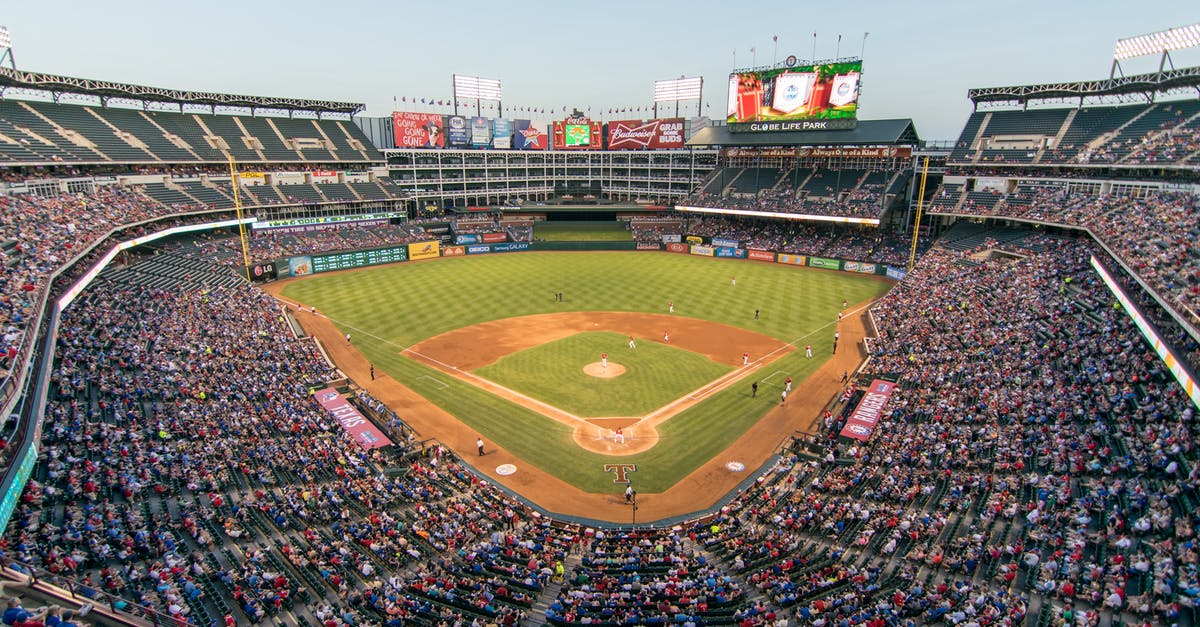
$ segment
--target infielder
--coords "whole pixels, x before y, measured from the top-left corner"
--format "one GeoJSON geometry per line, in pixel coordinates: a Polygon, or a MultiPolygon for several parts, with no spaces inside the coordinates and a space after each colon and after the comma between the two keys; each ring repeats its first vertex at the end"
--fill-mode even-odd
{"type": "Polygon", "coordinates": [[[628,344],[630,349],[635,349],[636,347],[635,340],[633,336],[631,336],[633,335],[629,336],[629,340],[628,344]]]}
{"type": "Polygon", "coordinates": [[[602,368],[606,369],[607,365],[607,353],[602,353],[601,359],[602,363],[602,368]]]}
{"type": "Polygon", "coordinates": [[[743,356],[743,366],[747,366],[748,364],[749,356],[748,352],[744,352],[742,358],[743,356]]]}

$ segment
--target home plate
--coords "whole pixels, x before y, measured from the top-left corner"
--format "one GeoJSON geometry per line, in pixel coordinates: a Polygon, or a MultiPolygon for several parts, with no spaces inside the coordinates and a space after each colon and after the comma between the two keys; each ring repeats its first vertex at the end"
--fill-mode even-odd
{"type": "Polygon", "coordinates": [[[508,476],[513,474],[517,471],[517,467],[512,464],[502,464],[496,468],[496,474],[503,476],[508,476]]]}

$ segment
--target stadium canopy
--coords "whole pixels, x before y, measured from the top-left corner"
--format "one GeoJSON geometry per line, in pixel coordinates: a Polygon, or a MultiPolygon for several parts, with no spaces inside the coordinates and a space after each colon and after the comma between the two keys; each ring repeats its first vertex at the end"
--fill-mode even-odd
{"type": "Polygon", "coordinates": [[[126,99],[147,102],[160,102],[183,105],[194,104],[218,107],[242,107],[297,111],[341,113],[353,115],[365,109],[366,104],[320,100],[250,96],[170,89],[55,75],[0,67],[0,92],[9,89],[34,90],[53,93],[56,101],[62,93],[81,94],[99,97],[105,104],[109,98],[126,99]]]}
{"type": "Polygon", "coordinates": [[[1157,95],[1185,89],[1200,91],[1200,67],[1191,67],[1089,81],[1053,83],[1018,86],[977,88],[968,90],[968,96],[976,109],[982,104],[1009,105],[1026,105],[1031,101],[1101,98],[1107,97],[1122,98],[1139,97],[1151,101],[1157,95]]]}
{"type": "Polygon", "coordinates": [[[686,144],[690,147],[726,146],[819,146],[842,145],[915,145],[920,143],[912,118],[878,120],[859,120],[855,128],[845,130],[754,132],[732,133],[727,126],[710,126],[700,130],[686,144]]]}

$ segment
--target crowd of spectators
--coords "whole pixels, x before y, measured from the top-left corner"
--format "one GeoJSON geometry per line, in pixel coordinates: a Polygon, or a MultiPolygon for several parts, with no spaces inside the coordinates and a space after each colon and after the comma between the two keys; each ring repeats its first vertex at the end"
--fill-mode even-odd
{"type": "Polygon", "coordinates": [[[1200,198],[1190,193],[1159,191],[1138,196],[1119,194],[1098,195],[1076,192],[1062,187],[1048,186],[1031,190],[1019,188],[1020,194],[1008,196],[986,212],[965,203],[957,210],[942,208],[944,212],[1002,217],[1014,217],[1085,228],[1117,254],[1143,280],[1167,302],[1194,325],[1200,325],[1200,261],[1193,243],[1200,235],[1196,217],[1200,211],[1200,198]]]}

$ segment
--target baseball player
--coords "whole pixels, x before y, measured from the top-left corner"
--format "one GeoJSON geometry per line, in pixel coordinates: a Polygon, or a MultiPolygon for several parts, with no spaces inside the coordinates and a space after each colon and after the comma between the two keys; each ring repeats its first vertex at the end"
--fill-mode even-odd
{"type": "Polygon", "coordinates": [[[630,349],[635,349],[636,347],[634,336],[630,335],[629,338],[628,344],[630,349]]]}
{"type": "Polygon", "coordinates": [[[731,284],[732,286],[736,286],[736,278],[735,276],[731,276],[731,284]]]}
{"type": "Polygon", "coordinates": [[[617,443],[624,444],[625,441],[622,428],[617,428],[614,433],[614,442],[617,443]]]}
{"type": "Polygon", "coordinates": [[[744,352],[742,358],[743,356],[743,366],[747,366],[748,364],[749,356],[748,352],[744,352]]]}
{"type": "Polygon", "coordinates": [[[812,358],[813,356],[811,344],[807,345],[806,344],[805,353],[807,358],[812,358]]]}
{"type": "Polygon", "coordinates": [[[670,314],[674,314],[674,306],[673,301],[669,301],[668,306],[668,310],[670,314]]]}
{"type": "Polygon", "coordinates": [[[602,368],[606,369],[607,367],[607,353],[602,353],[601,359],[602,363],[602,368]]]}
{"type": "Polygon", "coordinates": [[[790,392],[792,388],[792,379],[790,376],[786,378],[785,383],[785,391],[790,393],[790,392]]]}
{"type": "Polygon", "coordinates": [[[669,331],[665,331],[664,334],[664,343],[669,343],[669,331]]]}

